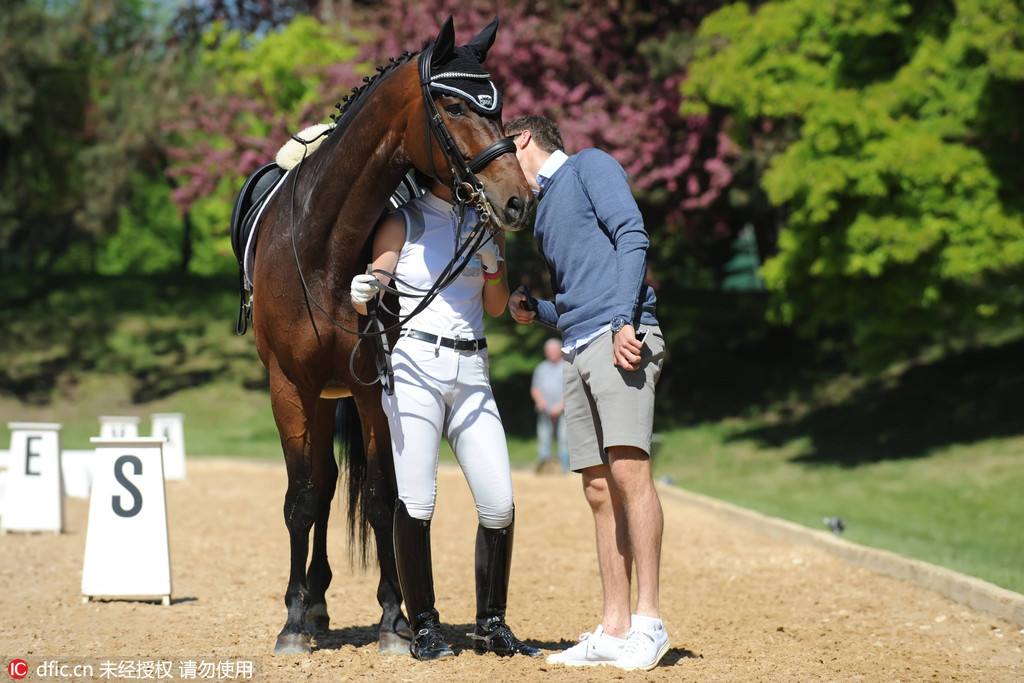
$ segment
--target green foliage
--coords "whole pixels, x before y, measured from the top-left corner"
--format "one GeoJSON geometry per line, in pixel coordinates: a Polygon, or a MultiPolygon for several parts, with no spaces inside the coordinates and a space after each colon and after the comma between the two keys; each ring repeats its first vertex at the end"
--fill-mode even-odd
{"type": "Polygon", "coordinates": [[[982,331],[1014,324],[1024,306],[1024,290],[1016,283],[1024,272],[1024,219],[1019,198],[1020,169],[1007,158],[1024,156],[1020,127],[1024,93],[1024,51],[1019,32],[1024,13],[1016,4],[982,0],[962,0],[954,3],[860,0],[826,4],[811,0],[789,0],[765,5],[754,13],[741,3],[724,8],[705,20],[685,91],[701,101],[692,107],[726,107],[746,126],[767,120],[797,123],[798,138],[773,159],[761,182],[770,200],[787,213],[778,252],[762,269],[768,286],[776,295],[775,317],[812,334],[837,327],[849,329],[864,361],[880,363],[939,340],[968,339],[982,331]]]}
{"type": "MultiPolygon", "coordinates": [[[[351,61],[358,55],[358,44],[343,29],[325,24],[310,16],[298,16],[281,29],[256,39],[242,31],[229,29],[222,23],[214,23],[203,35],[200,65],[217,93],[223,96],[262,97],[277,111],[295,116],[311,105],[321,103],[326,68],[351,61]]],[[[292,119],[295,125],[302,123],[301,119],[292,119]]]]}
{"type": "Polygon", "coordinates": [[[88,93],[87,68],[80,59],[84,46],[76,30],[77,17],[71,14],[51,15],[33,3],[14,1],[0,6],[0,59],[4,66],[0,73],[0,242],[5,266],[32,268],[48,260],[47,242],[56,239],[67,240],[74,230],[73,211],[81,194],[80,180],[66,170],[76,165],[80,146],[79,137],[84,126],[88,93]]]}
{"type": "Polygon", "coordinates": [[[153,178],[137,172],[132,179],[130,194],[125,206],[120,210],[117,230],[99,244],[95,265],[97,274],[116,275],[128,273],[160,273],[176,270],[182,262],[181,250],[183,227],[181,218],[171,199],[171,188],[163,177],[153,178]]]}
{"type": "Polygon", "coordinates": [[[237,301],[231,278],[211,279],[184,278],[176,274],[110,278],[68,275],[55,283],[43,277],[11,276],[1,277],[0,334],[7,341],[0,349],[0,394],[11,394],[27,404],[46,405],[60,398],[62,393],[95,375],[115,375],[127,378],[131,402],[141,403],[161,398],[188,387],[228,378],[238,385],[257,380],[264,375],[253,350],[251,337],[236,337],[233,332],[237,301]]]}
{"type": "Polygon", "coordinates": [[[124,204],[130,200],[132,179],[140,170],[153,174],[160,164],[161,126],[178,94],[180,64],[177,51],[161,43],[160,9],[145,0],[114,0],[102,3],[68,3],[8,2],[0,10],[0,54],[5,65],[0,92],[0,241],[6,255],[2,266],[19,269],[94,268],[90,249],[117,228],[124,204]]]}
{"type": "Polygon", "coordinates": [[[246,174],[269,160],[290,134],[325,118],[338,98],[337,80],[344,79],[351,85],[357,78],[351,66],[358,53],[358,36],[342,25],[326,25],[313,18],[299,16],[282,28],[257,37],[215,22],[202,35],[189,95],[178,121],[173,125],[174,141],[169,152],[174,160],[169,172],[178,184],[173,196],[181,211],[189,213],[193,224],[193,255],[189,270],[202,276],[234,271],[228,231],[230,215],[236,193],[246,174]]]}

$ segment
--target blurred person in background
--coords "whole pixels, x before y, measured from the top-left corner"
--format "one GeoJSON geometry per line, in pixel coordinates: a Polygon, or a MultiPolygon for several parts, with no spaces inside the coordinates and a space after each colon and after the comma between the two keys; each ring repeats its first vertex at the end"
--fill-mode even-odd
{"type": "Polygon", "coordinates": [[[521,288],[509,296],[509,313],[520,325],[538,321],[561,331],[565,362],[564,407],[571,469],[581,473],[584,493],[593,513],[603,594],[602,622],[573,646],[548,657],[548,662],[571,666],[612,665],[625,670],[653,669],[669,649],[668,634],[660,617],[659,594],[663,515],[650,464],[655,390],[665,358],[665,341],[655,314],[656,295],[644,279],[649,237],[623,167],[607,153],[592,147],[567,156],[557,124],[544,117],[530,115],[508,121],[504,133],[514,138],[521,169],[539,199],[534,228],[535,243],[550,272],[554,300],[537,300],[521,288]],[[631,613],[631,581],[635,563],[637,587],[636,611],[631,613]]]}
{"type": "Polygon", "coordinates": [[[536,470],[541,471],[550,460],[552,439],[556,437],[559,451],[559,458],[563,472],[568,472],[570,464],[566,440],[563,395],[563,360],[560,340],[551,337],[545,342],[544,349],[545,360],[538,364],[532,373],[531,394],[538,415],[537,420],[538,460],[536,470]]]}

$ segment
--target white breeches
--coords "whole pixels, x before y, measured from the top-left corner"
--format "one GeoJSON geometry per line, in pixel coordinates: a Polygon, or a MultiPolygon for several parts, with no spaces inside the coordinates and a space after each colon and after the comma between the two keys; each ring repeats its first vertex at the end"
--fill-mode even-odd
{"type": "Polygon", "coordinates": [[[487,351],[459,351],[408,338],[400,338],[392,353],[395,382],[394,395],[382,394],[382,403],[389,420],[398,493],[412,518],[431,520],[435,504],[439,444],[442,434],[447,438],[470,486],[481,526],[494,529],[507,527],[513,516],[513,498],[506,438],[489,382],[487,351]]]}

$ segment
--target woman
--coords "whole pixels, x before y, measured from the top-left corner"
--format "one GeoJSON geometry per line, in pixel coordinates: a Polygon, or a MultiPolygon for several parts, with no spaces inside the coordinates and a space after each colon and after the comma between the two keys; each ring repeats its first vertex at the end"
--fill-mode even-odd
{"type": "MultiPolygon", "coordinates": [[[[439,443],[442,434],[447,438],[473,492],[479,523],[476,542],[476,584],[477,606],[474,650],[479,653],[540,655],[540,651],[519,641],[504,622],[513,537],[514,511],[508,454],[504,431],[489,383],[483,312],[496,317],[504,312],[510,291],[503,280],[499,246],[490,241],[475,255],[461,275],[405,327],[392,353],[394,394],[382,393],[382,402],[389,420],[399,499],[395,511],[394,538],[400,583],[414,634],[409,650],[416,659],[430,660],[455,654],[441,633],[434,597],[430,548],[430,521],[434,510],[439,443]]],[[[372,268],[396,274],[398,291],[430,288],[476,223],[476,213],[469,208],[460,227],[449,188],[435,181],[426,194],[383,218],[375,231],[372,268]]],[[[365,315],[366,305],[390,279],[384,276],[358,275],[351,282],[351,299],[357,311],[365,315]]],[[[400,296],[400,315],[407,316],[420,299],[400,296]]]]}

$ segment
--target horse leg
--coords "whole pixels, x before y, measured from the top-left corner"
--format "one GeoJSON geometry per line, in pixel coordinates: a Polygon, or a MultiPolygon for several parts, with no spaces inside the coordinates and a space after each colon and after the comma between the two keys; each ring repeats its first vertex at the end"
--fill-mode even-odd
{"type": "Polygon", "coordinates": [[[409,655],[412,630],[401,608],[402,598],[398,577],[393,540],[393,519],[397,490],[394,477],[390,436],[387,419],[380,402],[379,394],[371,394],[356,397],[366,445],[367,463],[367,488],[364,495],[367,517],[375,536],[377,556],[380,567],[380,578],[376,597],[383,611],[378,632],[380,653],[409,655]]]}
{"type": "Polygon", "coordinates": [[[274,367],[270,373],[270,382],[272,406],[285,456],[288,481],[283,510],[290,541],[290,573],[285,598],[287,618],[275,644],[275,654],[298,654],[311,652],[311,637],[305,626],[305,615],[310,595],[306,572],[307,557],[309,549],[309,533],[317,514],[317,497],[313,477],[313,455],[315,451],[312,441],[318,398],[302,395],[298,388],[286,378],[279,368],[274,367]]]}
{"type": "Polygon", "coordinates": [[[339,470],[333,448],[333,439],[335,408],[336,400],[320,400],[317,406],[314,439],[316,446],[313,463],[313,481],[316,492],[316,515],[313,530],[313,544],[307,579],[309,590],[309,604],[304,617],[307,632],[315,635],[328,631],[330,621],[326,603],[326,593],[332,578],[327,553],[327,534],[331,503],[335,493],[339,470]]]}

